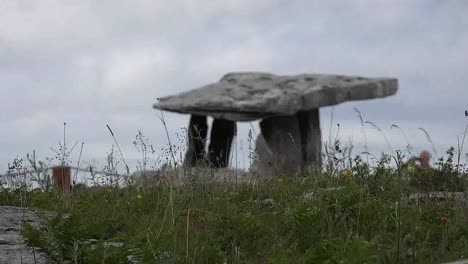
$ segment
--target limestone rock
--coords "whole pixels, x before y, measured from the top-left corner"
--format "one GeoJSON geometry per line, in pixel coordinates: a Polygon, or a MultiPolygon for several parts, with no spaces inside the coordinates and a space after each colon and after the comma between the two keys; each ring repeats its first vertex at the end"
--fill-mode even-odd
{"type": "Polygon", "coordinates": [[[468,209],[468,194],[463,192],[431,192],[427,193],[414,193],[405,198],[404,200],[411,202],[432,202],[430,203],[445,201],[452,199],[454,200],[456,204],[462,208],[467,209],[468,209]]]}
{"type": "Polygon", "coordinates": [[[149,170],[143,171],[139,170],[132,173],[131,178],[134,185],[140,187],[148,187],[163,184],[170,184],[176,186],[180,186],[189,184],[218,183],[223,183],[227,182],[232,183],[245,183],[250,182],[255,179],[245,171],[241,169],[227,168],[192,167],[179,167],[175,168],[167,166],[162,166],[164,167],[158,170],[149,170]]]}
{"type": "Polygon", "coordinates": [[[259,134],[256,139],[255,148],[253,155],[253,159],[252,163],[250,167],[250,174],[255,175],[259,179],[272,179],[277,173],[277,171],[273,165],[274,161],[274,154],[268,146],[266,141],[262,134],[259,134]]]}
{"type": "Polygon", "coordinates": [[[296,115],[291,117],[277,117],[264,119],[260,123],[262,134],[267,145],[273,154],[273,160],[269,162],[269,165],[277,169],[278,173],[296,172],[303,166],[302,155],[302,147],[300,129],[296,115]]]}
{"type": "Polygon", "coordinates": [[[47,255],[36,248],[27,247],[23,238],[21,237],[20,232],[23,223],[28,223],[37,228],[43,224],[42,220],[38,217],[38,213],[28,208],[5,206],[0,206],[0,263],[9,263],[13,264],[17,263],[21,263],[25,264],[30,263],[47,263],[47,255]]]}
{"type": "Polygon", "coordinates": [[[199,161],[204,159],[206,154],[205,151],[205,143],[208,131],[207,118],[204,116],[192,115],[190,121],[188,128],[187,134],[188,142],[187,150],[184,161],[184,166],[196,166],[199,161]]]}
{"type": "Polygon", "coordinates": [[[177,95],[160,98],[152,107],[173,112],[196,114],[235,121],[250,121],[274,116],[293,115],[300,111],[306,111],[326,106],[335,105],[346,101],[361,100],[384,97],[396,94],[398,87],[398,80],[393,78],[367,78],[356,76],[321,74],[304,74],[284,76],[258,72],[227,73],[220,81],[186,92],[181,93],[177,95]]]}

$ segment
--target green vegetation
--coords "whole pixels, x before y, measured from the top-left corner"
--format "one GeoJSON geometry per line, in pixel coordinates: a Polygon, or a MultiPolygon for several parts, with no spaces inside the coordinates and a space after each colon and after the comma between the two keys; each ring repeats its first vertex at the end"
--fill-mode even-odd
{"type": "MultiPolygon", "coordinates": [[[[461,161],[463,147],[468,127],[457,149],[451,148],[446,152],[446,157],[437,158],[433,167],[421,167],[409,161],[401,151],[395,151],[392,156],[383,154],[380,158],[370,158],[367,152],[352,158],[352,146],[341,149],[339,139],[325,145],[323,169],[319,172],[311,172],[300,175],[283,175],[269,181],[232,184],[208,183],[202,172],[192,176],[191,181],[182,187],[156,182],[142,186],[133,184],[118,187],[116,168],[120,156],[129,175],[129,169],[114,137],[119,153],[110,152],[101,178],[90,168],[92,187],[77,184],[70,193],[58,193],[53,190],[45,163],[37,161],[34,154],[27,157],[34,172],[29,180],[37,183],[39,189],[31,190],[24,183],[26,173],[21,160],[15,160],[9,168],[9,182],[0,184],[0,205],[21,206],[57,212],[57,216],[47,219],[43,227],[36,229],[26,223],[22,233],[29,245],[38,247],[47,253],[52,263],[174,263],[439,263],[468,257],[468,169],[461,161]]],[[[139,132],[134,143],[142,154],[141,169],[148,167],[149,155],[154,152],[144,136],[139,132]]],[[[71,151],[66,148],[64,123],[64,138],[57,151],[57,160],[66,165],[71,151]]],[[[176,162],[174,146],[169,142],[169,149],[166,153],[167,169],[176,162]]],[[[382,131],[374,124],[364,120],[357,110],[362,126],[367,123],[382,131]]],[[[406,154],[412,153],[409,142],[406,154]]],[[[423,129],[431,145],[429,134],[423,129]]]]}
{"type": "Polygon", "coordinates": [[[60,263],[67,259],[74,263],[436,263],[468,257],[468,209],[454,199],[408,201],[409,193],[437,191],[467,191],[467,171],[453,161],[453,148],[446,159],[440,159],[434,169],[425,169],[403,165],[400,153],[396,158],[384,155],[372,167],[359,156],[351,160],[347,166],[339,166],[340,158],[331,159],[323,173],[292,177],[282,177],[264,183],[231,185],[200,183],[177,187],[161,184],[152,186],[116,188],[107,186],[78,188],[69,194],[58,194],[51,191],[28,191],[3,189],[0,193],[0,202],[4,205],[19,205],[60,212],[57,216],[48,220],[45,227],[37,230],[27,225],[23,233],[29,244],[38,247],[47,252],[53,262],[60,263]],[[390,166],[393,161],[398,166],[390,166]]]}

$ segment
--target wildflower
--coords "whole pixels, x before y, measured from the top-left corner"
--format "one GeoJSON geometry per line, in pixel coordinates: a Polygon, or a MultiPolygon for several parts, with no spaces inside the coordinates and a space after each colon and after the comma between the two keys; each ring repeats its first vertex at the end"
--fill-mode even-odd
{"type": "Polygon", "coordinates": [[[444,225],[449,223],[450,221],[450,219],[448,217],[444,216],[440,218],[441,223],[444,224],[444,225]]]}
{"type": "Polygon", "coordinates": [[[342,172],[342,176],[346,177],[347,178],[348,178],[352,177],[353,173],[352,170],[348,170],[350,169],[346,170],[342,172]]]}
{"type": "Polygon", "coordinates": [[[282,178],[278,178],[277,181],[279,182],[283,182],[285,180],[282,178]]]}
{"type": "Polygon", "coordinates": [[[108,187],[107,192],[111,193],[113,191],[111,190],[113,189],[109,188],[108,187]]]}
{"type": "Polygon", "coordinates": [[[137,197],[137,199],[142,199],[142,195],[138,194],[137,197]]]}

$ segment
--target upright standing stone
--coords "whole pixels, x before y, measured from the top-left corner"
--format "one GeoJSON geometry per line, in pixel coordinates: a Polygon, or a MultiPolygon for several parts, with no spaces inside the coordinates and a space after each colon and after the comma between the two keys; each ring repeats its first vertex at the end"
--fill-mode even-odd
{"type": "Polygon", "coordinates": [[[223,168],[228,166],[230,153],[232,142],[236,132],[236,123],[232,121],[223,119],[214,119],[211,130],[209,150],[209,158],[210,166],[217,168],[223,168]]]}
{"type": "Polygon", "coordinates": [[[308,111],[304,111],[298,112],[297,117],[298,117],[300,129],[302,146],[302,157],[304,168],[305,169],[311,168],[316,169],[320,168],[322,163],[321,150],[321,133],[320,124],[319,109],[315,109],[308,111]]]}
{"type": "Polygon", "coordinates": [[[275,167],[278,172],[282,173],[295,172],[302,167],[302,157],[300,128],[298,120],[296,116],[280,116],[278,117],[266,118],[260,122],[261,132],[267,144],[273,155],[273,158],[271,166],[275,167]]]}
{"type": "Polygon", "coordinates": [[[255,148],[253,153],[251,153],[252,161],[250,168],[250,172],[256,177],[262,179],[266,179],[271,178],[278,173],[273,166],[275,157],[269,146],[267,144],[263,135],[259,133],[255,141],[255,148]]]}
{"type": "Polygon", "coordinates": [[[205,144],[208,131],[207,120],[206,116],[196,115],[192,115],[189,123],[188,134],[188,147],[185,158],[185,166],[192,167],[196,165],[199,161],[205,159],[205,144]]]}

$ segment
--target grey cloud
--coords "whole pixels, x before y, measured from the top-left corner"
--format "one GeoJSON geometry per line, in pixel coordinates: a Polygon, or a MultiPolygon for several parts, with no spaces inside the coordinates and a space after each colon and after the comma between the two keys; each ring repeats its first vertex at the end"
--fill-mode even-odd
{"type": "MultiPolygon", "coordinates": [[[[463,126],[466,121],[458,114],[468,108],[466,84],[468,80],[466,75],[468,36],[464,29],[468,26],[468,6],[465,2],[417,1],[262,1],[232,0],[194,2],[189,0],[171,1],[61,1],[55,0],[25,1],[3,1],[0,7],[0,97],[5,100],[0,104],[1,138],[0,164],[35,148],[47,155],[60,137],[61,125],[64,121],[69,122],[71,138],[83,141],[99,153],[87,153],[95,157],[103,157],[113,142],[104,126],[109,123],[116,131],[125,149],[131,149],[134,136],[139,128],[161,149],[166,143],[165,132],[151,106],[158,97],[194,88],[217,80],[227,71],[261,70],[287,74],[314,72],[399,77],[401,89],[395,97],[379,100],[344,104],[335,108],[337,122],[356,122],[355,128],[359,127],[353,108],[358,107],[368,119],[388,128],[393,123],[410,123],[423,125],[446,138],[455,137],[447,134],[463,126]]],[[[166,113],[170,133],[178,132],[188,121],[187,116],[166,113]]],[[[329,109],[323,109],[322,119],[327,121],[329,109]]],[[[249,126],[243,124],[243,142],[249,126]]]]}

